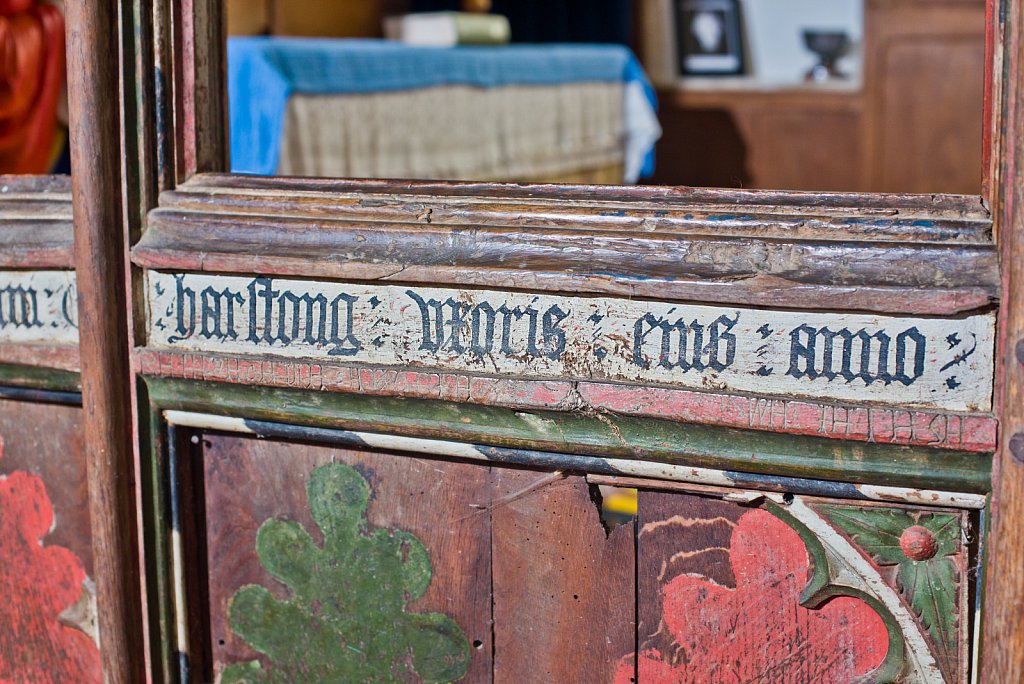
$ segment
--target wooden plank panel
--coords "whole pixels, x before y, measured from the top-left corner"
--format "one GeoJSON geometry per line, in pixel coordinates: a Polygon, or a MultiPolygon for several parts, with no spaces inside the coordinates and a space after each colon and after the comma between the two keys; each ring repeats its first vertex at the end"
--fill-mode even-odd
{"type": "Polygon", "coordinates": [[[620,525],[607,537],[583,477],[495,468],[492,504],[495,654],[494,684],[522,682],[611,682],[620,659],[633,653],[635,636],[634,525],[620,525]]]}
{"type": "Polygon", "coordinates": [[[489,468],[468,464],[368,453],[234,437],[207,435],[204,442],[211,637],[214,660],[219,666],[259,658],[268,669],[271,665],[232,630],[228,616],[230,603],[239,588],[250,583],[267,587],[275,598],[286,599],[290,592],[262,566],[255,550],[257,530],[268,519],[279,517],[297,522],[321,544],[324,538],[311,516],[306,487],[314,470],[328,463],[348,463],[366,478],[372,493],[367,516],[369,530],[401,530],[415,535],[428,550],[433,575],[425,595],[407,605],[407,611],[417,613],[439,612],[456,620],[472,650],[465,681],[484,681],[489,677],[491,640],[489,523],[486,507],[489,496],[489,468]]]}
{"type": "Polygon", "coordinates": [[[81,436],[82,424],[82,411],[80,407],[0,400],[0,438],[2,442],[2,459],[0,463],[0,473],[7,474],[17,471],[32,473],[43,480],[54,508],[56,523],[45,542],[67,548],[83,561],[87,574],[92,575],[92,556],[84,444],[81,436]]]}

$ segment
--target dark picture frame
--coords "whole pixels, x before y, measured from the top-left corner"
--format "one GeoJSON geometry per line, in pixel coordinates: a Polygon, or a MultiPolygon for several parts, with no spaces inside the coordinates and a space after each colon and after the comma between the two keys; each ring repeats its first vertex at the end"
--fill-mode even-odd
{"type": "Polygon", "coordinates": [[[675,0],[675,15],[679,69],[682,75],[723,76],[744,74],[746,68],[743,44],[743,32],[742,17],[738,0],[675,0]]]}

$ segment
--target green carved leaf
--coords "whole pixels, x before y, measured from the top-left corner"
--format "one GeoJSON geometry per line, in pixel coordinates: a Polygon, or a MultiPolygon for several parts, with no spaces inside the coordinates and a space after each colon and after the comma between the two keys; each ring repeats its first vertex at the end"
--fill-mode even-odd
{"type": "Polygon", "coordinates": [[[897,565],[897,583],[902,594],[931,638],[936,657],[947,671],[955,671],[958,638],[957,627],[958,606],[957,597],[959,579],[957,565],[951,558],[960,549],[961,535],[958,515],[942,513],[911,513],[902,509],[860,508],[850,506],[822,505],[818,509],[838,528],[844,532],[879,565],[897,565]],[[936,551],[933,557],[918,562],[906,556],[900,545],[900,538],[907,529],[916,525],[922,526],[931,532],[936,542],[936,551]]]}
{"type": "Polygon", "coordinates": [[[331,464],[313,471],[307,489],[311,514],[325,537],[321,548],[305,528],[292,521],[273,519],[265,521],[257,533],[256,549],[261,562],[268,572],[292,591],[289,599],[277,599],[264,587],[251,585],[240,588],[229,603],[230,626],[247,644],[266,656],[271,665],[266,671],[258,661],[229,665],[220,676],[223,684],[282,684],[299,681],[401,683],[411,671],[427,683],[455,682],[466,674],[471,649],[460,627],[450,618],[439,613],[421,614],[406,612],[407,603],[425,594],[432,576],[428,552],[417,537],[403,530],[368,530],[365,514],[370,495],[369,485],[356,470],[341,464],[331,464]]]}
{"type": "Polygon", "coordinates": [[[955,554],[959,550],[961,539],[961,531],[958,516],[951,514],[931,514],[921,516],[917,523],[931,531],[938,543],[938,548],[935,558],[939,558],[955,554]]]}
{"type": "Polygon", "coordinates": [[[954,562],[950,558],[936,557],[930,560],[919,562],[908,560],[900,565],[897,580],[916,614],[933,638],[941,659],[947,663],[956,663],[957,636],[957,608],[956,604],[957,572],[954,562]]]}
{"type": "Polygon", "coordinates": [[[900,546],[900,537],[907,528],[918,523],[904,511],[895,509],[861,508],[841,506],[822,507],[822,511],[832,523],[847,534],[860,548],[866,552],[877,562],[884,565],[896,565],[907,559],[900,546]]]}

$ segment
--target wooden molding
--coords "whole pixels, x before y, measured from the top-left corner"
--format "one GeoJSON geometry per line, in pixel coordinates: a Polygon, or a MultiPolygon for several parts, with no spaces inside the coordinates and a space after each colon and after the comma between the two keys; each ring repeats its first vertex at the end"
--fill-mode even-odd
{"type": "Polygon", "coordinates": [[[119,86],[122,74],[117,46],[119,9],[117,0],[93,0],[67,3],[69,103],[74,227],[74,261],[78,278],[83,418],[95,576],[99,609],[99,629],[104,680],[110,684],[146,681],[146,674],[138,545],[131,388],[132,376],[127,359],[130,349],[125,284],[127,227],[123,197],[119,86]]]}
{"type": "Polygon", "coordinates": [[[0,223],[4,227],[0,232],[0,268],[64,269],[73,267],[73,239],[70,177],[64,176],[0,176],[0,223]]]}
{"type": "Polygon", "coordinates": [[[161,197],[160,207],[149,214],[149,229],[133,250],[133,263],[144,268],[266,274],[382,282],[443,284],[627,296],[742,305],[948,315],[987,307],[998,298],[998,267],[988,214],[977,197],[738,192],[690,189],[325,181],[201,175],[161,197]]]}

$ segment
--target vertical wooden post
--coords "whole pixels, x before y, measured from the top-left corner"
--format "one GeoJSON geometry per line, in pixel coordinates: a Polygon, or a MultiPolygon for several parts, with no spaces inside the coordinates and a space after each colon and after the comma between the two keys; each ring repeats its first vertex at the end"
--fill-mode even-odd
{"type": "Polygon", "coordinates": [[[1024,105],[1024,93],[1021,86],[1024,40],[1024,13],[1021,0],[1008,0],[1005,5],[1002,83],[1000,100],[994,103],[998,113],[993,152],[1000,164],[994,209],[997,234],[1000,238],[1003,272],[999,366],[1002,389],[1000,412],[1000,447],[994,467],[994,488],[992,525],[987,551],[983,636],[983,681],[995,684],[1024,681],[1024,498],[1024,105]]]}
{"type": "Polygon", "coordinates": [[[103,670],[106,682],[132,684],[145,681],[141,593],[138,562],[131,420],[131,377],[125,281],[125,210],[122,198],[119,81],[118,0],[68,0],[66,5],[75,258],[79,298],[79,322],[86,452],[103,670]]]}

